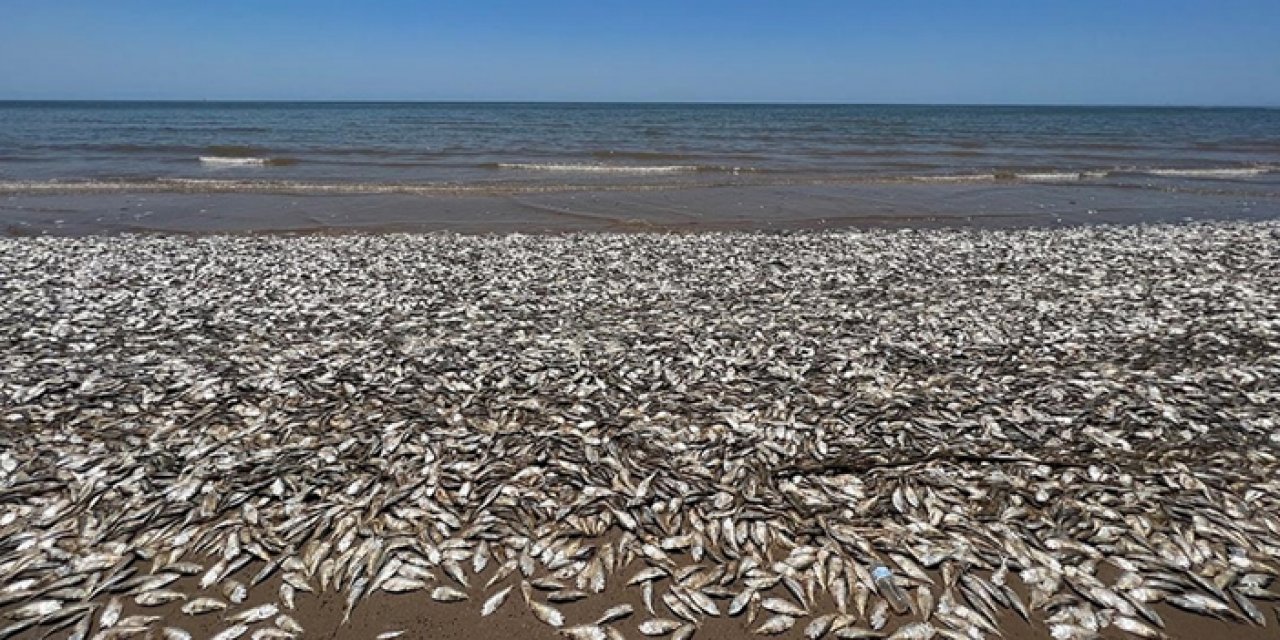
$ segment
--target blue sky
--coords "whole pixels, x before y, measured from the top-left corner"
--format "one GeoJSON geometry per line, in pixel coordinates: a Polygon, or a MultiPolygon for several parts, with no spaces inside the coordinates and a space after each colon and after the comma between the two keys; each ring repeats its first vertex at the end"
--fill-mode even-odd
{"type": "Polygon", "coordinates": [[[760,1],[475,0],[452,2],[289,0],[0,0],[0,99],[309,99],[683,101],[1280,105],[1280,0],[1009,0],[794,0],[760,1]]]}

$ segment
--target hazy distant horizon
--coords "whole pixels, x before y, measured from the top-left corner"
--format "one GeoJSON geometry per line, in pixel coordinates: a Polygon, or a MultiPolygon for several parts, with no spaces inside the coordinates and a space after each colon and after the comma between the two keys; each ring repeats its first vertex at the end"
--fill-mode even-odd
{"type": "Polygon", "coordinates": [[[736,106],[891,107],[980,107],[1003,108],[1162,109],[1280,109],[1280,104],[1204,104],[1082,103],[999,103],[869,102],[784,101],[735,101],[713,100],[686,101],[672,100],[567,100],[545,99],[533,100],[511,99],[475,100],[459,99],[397,99],[361,98],[357,99],[329,98],[298,99],[220,98],[215,99],[185,98],[141,99],[137,98],[0,98],[0,103],[79,103],[232,104],[370,104],[511,105],[567,105],[736,106]]]}
{"type": "Polygon", "coordinates": [[[820,0],[740,2],[709,0],[692,5],[671,0],[639,4],[569,0],[540,3],[494,0],[479,3],[386,1],[367,6],[332,2],[225,0],[216,4],[127,0],[116,2],[11,0],[0,11],[0,100],[136,100],[525,102],[1081,106],[1280,106],[1280,2],[1258,0],[1029,3],[982,0],[961,5],[940,0],[909,0],[891,5],[820,0]]]}

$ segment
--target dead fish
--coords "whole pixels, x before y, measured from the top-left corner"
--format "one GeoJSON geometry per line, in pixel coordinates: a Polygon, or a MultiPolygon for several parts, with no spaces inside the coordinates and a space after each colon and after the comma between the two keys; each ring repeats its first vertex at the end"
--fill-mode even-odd
{"type": "Polygon", "coordinates": [[[483,603],[480,614],[482,617],[491,615],[504,603],[508,595],[511,591],[513,587],[509,585],[492,595],[483,603]]]}
{"type": "Polygon", "coordinates": [[[181,608],[182,613],[193,616],[211,612],[225,610],[228,605],[222,601],[212,598],[204,597],[200,597],[185,603],[181,608]]]}
{"type": "Polygon", "coordinates": [[[573,590],[559,590],[546,595],[547,600],[554,603],[570,603],[579,601],[589,596],[589,594],[583,591],[573,590]]]}
{"type": "Polygon", "coordinates": [[[279,612],[279,607],[275,604],[268,603],[254,607],[234,615],[227,618],[230,622],[253,624],[276,616],[279,612]]]}
{"type": "Polygon", "coordinates": [[[762,608],[772,613],[785,615],[795,618],[805,617],[809,614],[805,609],[791,603],[781,598],[771,597],[763,600],[761,604],[762,608]]]}
{"type": "Polygon", "coordinates": [[[237,624],[218,633],[212,636],[211,640],[235,640],[248,632],[249,626],[242,624],[237,624]]]}
{"type": "Polygon", "coordinates": [[[870,613],[869,619],[872,629],[878,631],[884,628],[888,621],[889,604],[881,598],[877,600],[870,613]]]}
{"type": "Polygon", "coordinates": [[[754,633],[762,635],[776,635],[785,632],[794,626],[796,622],[796,618],[785,615],[774,615],[754,630],[754,633]]]}
{"type": "Polygon", "coordinates": [[[643,635],[650,636],[660,636],[670,634],[685,624],[675,620],[662,618],[654,618],[643,621],[638,628],[643,635]]]}
{"type": "Polygon", "coordinates": [[[381,590],[391,593],[405,593],[422,590],[428,586],[426,582],[416,579],[410,579],[398,577],[391,577],[381,584],[381,590]]]}
{"type": "Polygon", "coordinates": [[[937,635],[937,629],[931,624],[927,622],[911,622],[900,627],[889,636],[890,640],[930,640],[937,635]]]}
{"type": "Polygon", "coordinates": [[[697,625],[691,624],[684,624],[673,632],[669,639],[670,640],[690,640],[694,635],[698,629],[697,625]]]}
{"type": "Polygon", "coordinates": [[[1262,626],[1266,626],[1266,617],[1258,607],[1247,597],[1238,591],[1232,589],[1231,594],[1233,599],[1241,610],[1255,625],[1262,626]]]}
{"type": "Polygon", "coordinates": [[[806,627],[804,631],[805,637],[809,640],[818,640],[824,636],[831,628],[836,616],[835,614],[826,614],[814,618],[806,627]]]}
{"type": "Polygon", "coordinates": [[[732,599],[727,609],[728,616],[736,616],[741,614],[746,610],[749,603],[756,593],[755,591],[748,589],[742,591],[732,599]]]}
{"type": "Polygon", "coordinates": [[[433,589],[430,595],[432,599],[438,602],[456,602],[468,599],[468,594],[451,587],[442,585],[433,589]]]}
{"type": "Polygon", "coordinates": [[[253,631],[250,637],[253,640],[289,640],[297,637],[296,635],[275,627],[262,627],[253,631]]]}
{"type": "Polygon", "coordinates": [[[123,604],[119,597],[112,597],[104,608],[99,620],[99,627],[103,629],[109,628],[115,625],[120,619],[123,608],[123,604]]]}
{"type": "Polygon", "coordinates": [[[568,627],[559,630],[560,635],[571,640],[607,640],[607,635],[603,627],[596,625],[578,625],[580,626],[568,627]]]}
{"type": "Polygon", "coordinates": [[[300,635],[304,634],[304,628],[297,620],[286,614],[280,614],[275,618],[274,623],[276,627],[291,634],[300,635]]]}
{"type": "Polygon", "coordinates": [[[231,604],[241,604],[248,598],[248,592],[247,588],[244,584],[234,580],[229,580],[223,584],[222,592],[231,604]]]}
{"type": "Polygon", "coordinates": [[[876,630],[859,627],[847,626],[835,631],[835,636],[841,640],[874,640],[884,638],[884,634],[876,630]]]}
{"type": "Polygon", "coordinates": [[[116,627],[130,627],[134,628],[141,627],[146,627],[161,620],[161,616],[149,615],[134,615],[123,618],[117,623],[116,627]]]}
{"type": "Polygon", "coordinates": [[[537,619],[550,626],[555,627],[561,627],[564,623],[564,618],[560,611],[556,609],[533,600],[529,600],[528,605],[537,619]]]}
{"type": "Polygon", "coordinates": [[[1162,640],[1168,637],[1164,633],[1134,618],[1125,616],[1117,616],[1111,621],[1111,625],[1126,632],[1139,637],[1152,640],[1162,640]]]}
{"type": "Polygon", "coordinates": [[[596,621],[595,625],[604,625],[631,616],[634,612],[634,608],[628,604],[621,604],[610,608],[603,612],[601,616],[596,621]]]}
{"type": "Polygon", "coordinates": [[[1167,595],[1165,602],[1185,610],[1203,615],[1222,616],[1233,618],[1238,618],[1237,614],[1226,604],[1213,598],[1197,593],[1167,595]]]}
{"type": "Polygon", "coordinates": [[[922,585],[916,590],[917,611],[924,621],[928,621],[933,612],[934,604],[933,594],[929,587],[922,585]]]}
{"type": "Polygon", "coordinates": [[[6,612],[6,617],[16,620],[24,620],[32,618],[38,618],[50,615],[62,609],[63,606],[61,602],[56,600],[39,600],[6,612]]]}
{"type": "Polygon", "coordinates": [[[180,592],[169,590],[158,590],[141,593],[134,597],[134,601],[139,605],[149,607],[160,606],[177,601],[186,599],[186,594],[180,592]]]}

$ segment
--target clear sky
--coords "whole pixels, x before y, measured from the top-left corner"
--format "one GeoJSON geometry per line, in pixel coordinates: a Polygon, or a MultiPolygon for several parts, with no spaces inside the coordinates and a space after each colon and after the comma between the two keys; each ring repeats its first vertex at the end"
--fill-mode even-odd
{"type": "Polygon", "coordinates": [[[1280,0],[461,0],[454,2],[391,0],[0,0],[0,99],[295,99],[692,101],[1280,105],[1280,0]]]}

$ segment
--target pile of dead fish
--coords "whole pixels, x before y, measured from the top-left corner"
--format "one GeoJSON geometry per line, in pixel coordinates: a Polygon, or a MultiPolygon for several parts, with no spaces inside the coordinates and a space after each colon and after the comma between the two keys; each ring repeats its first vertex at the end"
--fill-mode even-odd
{"type": "Polygon", "coordinates": [[[1159,611],[1171,606],[1244,624],[1272,624],[1280,589],[1280,224],[1227,224],[1051,230],[662,235],[270,237],[8,239],[0,245],[0,638],[52,632],[77,638],[187,637],[183,621],[218,616],[218,639],[299,637],[295,605],[303,598],[339,592],[349,615],[374,596],[482,602],[481,615],[518,606],[570,638],[691,637],[712,617],[737,616],[752,632],[821,638],[983,638],[1020,616],[1066,640],[1122,631],[1152,639],[1169,633],[1159,611]],[[562,603],[618,593],[638,592],[644,607],[617,602],[601,619],[570,620],[562,603]],[[891,569],[908,602],[895,611],[870,574],[880,564],[891,569]]]}

